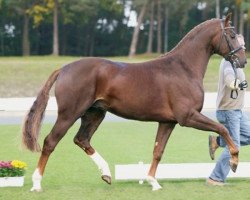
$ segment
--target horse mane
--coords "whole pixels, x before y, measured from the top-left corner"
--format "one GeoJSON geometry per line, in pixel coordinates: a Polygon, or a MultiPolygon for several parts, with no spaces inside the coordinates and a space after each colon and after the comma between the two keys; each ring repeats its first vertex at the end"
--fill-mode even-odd
{"type": "Polygon", "coordinates": [[[167,52],[160,56],[161,57],[163,57],[172,53],[177,50],[183,45],[184,45],[186,41],[188,41],[189,38],[193,37],[194,33],[195,34],[201,29],[205,26],[209,25],[208,24],[217,22],[217,21],[221,19],[216,18],[212,18],[214,19],[207,20],[199,24],[189,31],[179,42],[173,49],[168,52],[167,52]]]}

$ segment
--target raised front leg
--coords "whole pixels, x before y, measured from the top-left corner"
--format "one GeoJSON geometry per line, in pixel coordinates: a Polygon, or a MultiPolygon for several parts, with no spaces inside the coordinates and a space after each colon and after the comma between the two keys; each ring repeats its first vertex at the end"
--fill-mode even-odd
{"type": "Polygon", "coordinates": [[[153,154],[153,159],[151,163],[151,166],[148,173],[147,179],[148,183],[152,186],[152,189],[153,191],[161,189],[161,187],[158,182],[155,178],[156,171],[159,163],[161,159],[167,142],[170,136],[172,131],[176,124],[174,123],[159,123],[158,131],[157,134],[156,138],[155,143],[153,154]]]}
{"type": "Polygon", "coordinates": [[[187,115],[182,115],[178,120],[179,124],[183,126],[192,127],[200,130],[209,131],[215,132],[222,136],[227,144],[231,155],[230,163],[229,163],[232,170],[234,172],[236,171],[238,163],[238,155],[239,151],[229,134],[228,130],[221,124],[213,121],[195,110],[194,110],[187,113],[185,114],[187,115]]]}

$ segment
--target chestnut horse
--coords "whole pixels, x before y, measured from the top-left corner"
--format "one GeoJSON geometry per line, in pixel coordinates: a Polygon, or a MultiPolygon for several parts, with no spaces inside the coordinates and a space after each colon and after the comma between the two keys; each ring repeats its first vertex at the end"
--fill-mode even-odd
{"type": "Polygon", "coordinates": [[[245,67],[246,57],[235,36],[234,29],[230,24],[230,15],[223,19],[214,19],[203,22],[188,33],[176,47],[168,53],[151,61],[140,63],[130,63],[114,62],[100,58],[85,58],[67,65],[53,72],[39,93],[25,120],[23,128],[23,143],[30,151],[39,151],[38,138],[43,114],[47,104],[51,87],[56,81],[55,94],[58,106],[58,114],[56,122],[49,135],[45,138],[39,161],[32,177],[33,183],[32,191],[41,191],[41,182],[48,159],[58,143],[77,119],[81,118],[81,126],[74,139],[75,144],[85,151],[100,169],[104,181],[111,184],[111,174],[108,164],[96,150],[89,144],[94,133],[104,118],[107,111],[128,119],[159,122],[154,148],[152,161],[147,178],[154,191],[161,188],[155,177],[156,170],[172,131],[177,123],[182,126],[191,127],[201,130],[215,132],[224,137],[232,156],[230,162],[231,169],[235,172],[238,162],[238,151],[225,127],[201,114],[204,98],[203,80],[209,59],[212,54],[216,53],[222,56],[239,67],[245,67]]]}

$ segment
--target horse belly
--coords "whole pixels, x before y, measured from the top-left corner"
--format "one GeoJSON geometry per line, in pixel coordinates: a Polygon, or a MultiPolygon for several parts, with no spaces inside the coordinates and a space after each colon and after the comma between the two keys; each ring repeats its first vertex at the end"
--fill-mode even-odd
{"type": "Polygon", "coordinates": [[[132,110],[130,110],[125,107],[123,107],[123,109],[116,107],[110,107],[108,111],[118,116],[128,119],[130,119],[142,121],[159,121],[163,122],[172,121],[176,121],[171,113],[162,112],[158,112],[155,110],[154,112],[144,111],[136,109],[130,108],[132,110]]]}
{"type": "Polygon", "coordinates": [[[174,119],[173,114],[169,106],[168,108],[166,103],[165,105],[160,98],[154,97],[153,96],[155,95],[143,95],[143,92],[141,92],[140,95],[129,95],[124,93],[124,94],[117,96],[114,98],[109,99],[109,104],[108,111],[119,116],[129,119],[132,119],[144,121],[173,121],[174,119]]]}

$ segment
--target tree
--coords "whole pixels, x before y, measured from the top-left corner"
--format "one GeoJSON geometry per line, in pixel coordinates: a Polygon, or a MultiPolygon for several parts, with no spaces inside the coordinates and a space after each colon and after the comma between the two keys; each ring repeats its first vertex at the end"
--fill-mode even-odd
{"type": "Polygon", "coordinates": [[[216,18],[220,18],[220,0],[216,0],[216,18]]]}
{"type": "Polygon", "coordinates": [[[250,36],[249,32],[250,10],[247,6],[248,0],[206,0],[202,1],[192,0],[160,0],[160,5],[158,0],[50,0],[0,0],[0,55],[30,55],[28,54],[40,55],[55,54],[81,56],[104,56],[127,55],[131,52],[141,53],[145,52],[152,53],[156,47],[161,50],[164,43],[164,52],[172,49],[183,37],[190,29],[205,20],[215,17],[216,1],[220,3],[220,9],[222,17],[228,12],[233,11],[234,21],[234,25],[238,31],[240,16],[240,9],[242,9],[241,16],[245,15],[241,19],[241,30],[244,34],[247,47],[249,47],[250,36]],[[129,16],[125,10],[131,10],[138,13],[138,22],[137,27],[132,27],[128,26],[129,16]],[[145,5],[146,9],[142,9],[145,5]]]}
{"type": "Polygon", "coordinates": [[[137,19],[137,24],[134,28],[134,30],[131,43],[130,48],[129,54],[129,58],[131,58],[135,55],[136,51],[136,49],[138,41],[139,33],[141,25],[143,21],[144,16],[147,9],[147,7],[151,0],[148,0],[144,2],[140,11],[139,15],[137,19]]]}
{"type": "Polygon", "coordinates": [[[168,50],[168,41],[169,33],[168,35],[169,20],[169,8],[165,6],[165,16],[164,31],[164,52],[167,52],[168,50]]]}
{"type": "Polygon", "coordinates": [[[30,54],[30,48],[29,33],[29,16],[28,14],[24,12],[23,15],[23,21],[24,19],[23,26],[23,37],[22,48],[23,56],[29,56],[30,54]]]}
{"type": "Polygon", "coordinates": [[[123,13],[123,6],[122,2],[115,0],[73,0],[69,1],[64,1],[63,5],[60,6],[63,24],[63,28],[64,30],[61,37],[71,38],[67,40],[63,40],[61,45],[63,54],[67,53],[67,51],[74,51],[74,55],[94,56],[92,55],[107,55],[108,53],[119,52],[119,49],[123,48],[121,38],[113,34],[117,33],[124,34],[125,30],[116,30],[122,27],[123,13]],[[118,42],[113,40],[118,37],[118,42]],[[120,48],[117,48],[118,44],[120,48]],[[111,47],[115,46],[115,48],[111,47]]]}
{"type": "Polygon", "coordinates": [[[37,27],[45,20],[45,16],[49,15],[52,11],[53,13],[53,45],[52,55],[54,55],[58,56],[59,54],[59,46],[58,31],[59,33],[58,26],[58,8],[59,4],[58,0],[37,0],[35,4],[28,10],[28,13],[33,17],[34,25],[36,27],[37,27]]]}
{"type": "Polygon", "coordinates": [[[150,20],[149,29],[148,40],[147,49],[147,53],[150,54],[152,53],[153,37],[154,23],[154,0],[151,2],[150,15],[150,20]]]}
{"type": "Polygon", "coordinates": [[[58,23],[58,0],[54,0],[53,18],[53,50],[52,55],[58,56],[59,54],[59,44],[58,23]]]}
{"type": "Polygon", "coordinates": [[[161,10],[162,6],[161,8],[162,4],[161,6],[161,0],[157,0],[156,3],[157,1],[157,53],[161,53],[162,51],[162,42],[161,29],[162,15],[161,10]]]}
{"type": "Polygon", "coordinates": [[[250,38],[249,32],[250,20],[250,1],[248,0],[236,0],[236,4],[239,10],[239,33],[243,35],[244,35],[245,40],[247,49],[249,48],[250,38]],[[247,16],[246,18],[244,17],[247,16]]]}
{"type": "Polygon", "coordinates": [[[199,23],[205,19],[201,19],[201,16],[195,14],[200,12],[197,8],[197,1],[195,0],[185,0],[187,1],[179,0],[161,0],[162,8],[165,8],[164,27],[164,51],[169,50],[175,46],[183,37],[189,30],[199,23]]]}
{"type": "Polygon", "coordinates": [[[245,34],[243,33],[244,29],[244,9],[242,5],[244,1],[245,0],[236,0],[236,5],[238,6],[239,10],[239,27],[238,25],[239,29],[239,33],[241,34],[245,34]]]}
{"type": "Polygon", "coordinates": [[[22,52],[23,56],[27,56],[30,55],[30,50],[29,31],[29,23],[30,17],[29,10],[33,5],[33,1],[31,0],[26,0],[20,1],[14,0],[10,0],[5,3],[7,3],[10,10],[12,10],[19,15],[22,16],[23,20],[22,37],[22,52]]]}

